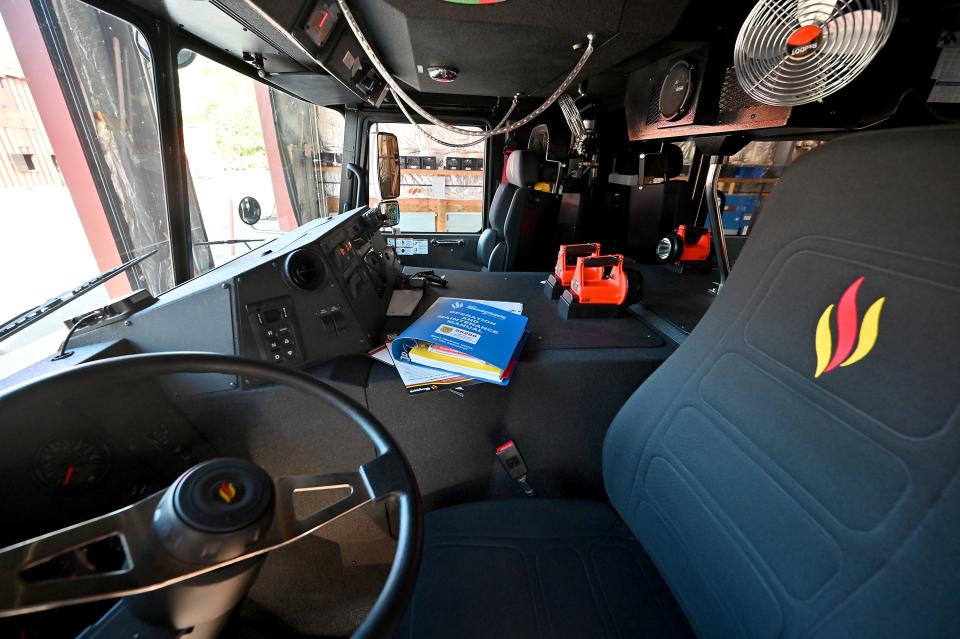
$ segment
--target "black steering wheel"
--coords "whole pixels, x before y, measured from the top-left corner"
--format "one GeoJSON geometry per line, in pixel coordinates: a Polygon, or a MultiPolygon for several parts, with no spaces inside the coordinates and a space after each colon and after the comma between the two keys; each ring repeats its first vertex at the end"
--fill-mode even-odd
{"type": "MultiPolygon", "coordinates": [[[[423,517],[421,501],[413,471],[394,439],[371,413],[349,397],[305,373],[255,361],[206,353],[164,353],[126,356],[80,365],[0,394],[0,413],[17,410],[22,400],[34,401],[39,395],[57,398],[75,384],[176,374],[225,374],[287,386],[324,401],[353,422],[372,441],[378,456],[358,468],[356,472],[270,478],[262,469],[245,460],[225,458],[208,460],[188,470],[169,487],[124,509],[0,549],[0,618],[80,603],[139,595],[185,584],[206,583],[258,562],[268,552],[298,540],[339,517],[366,504],[392,496],[397,500],[399,525],[396,554],[384,587],[367,617],[353,635],[354,639],[391,636],[405,613],[415,584],[422,546],[423,517]],[[43,578],[37,567],[76,549],[110,538],[120,539],[126,559],[119,570],[73,578],[43,578]],[[349,488],[348,495],[306,517],[298,518],[293,509],[293,494],[297,491],[349,488]]],[[[238,599],[242,598],[256,574],[255,568],[238,599]]]]}

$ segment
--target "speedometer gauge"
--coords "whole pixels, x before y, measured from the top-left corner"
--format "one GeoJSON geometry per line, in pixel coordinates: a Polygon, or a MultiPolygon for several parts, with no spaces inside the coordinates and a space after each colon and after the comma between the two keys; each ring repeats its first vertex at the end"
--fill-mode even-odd
{"type": "Polygon", "coordinates": [[[97,485],[104,479],[110,468],[110,454],[106,445],[99,441],[85,436],[73,436],[56,439],[46,444],[35,454],[34,473],[39,482],[49,489],[61,492],[77,492],[97,485]]]}

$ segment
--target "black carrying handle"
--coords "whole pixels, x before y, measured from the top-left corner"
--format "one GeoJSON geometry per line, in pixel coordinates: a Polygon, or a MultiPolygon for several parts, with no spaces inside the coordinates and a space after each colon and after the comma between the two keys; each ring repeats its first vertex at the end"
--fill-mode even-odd
{"type": "Polygon", "coordinates": [[[567,245],[565,254],[566,258],[566,262],[568,266],[575,265],[577,258],[592,255],[596,248],[595,244],[578,244],[576,245],[567,245]]]}
{"type": "Polygon", "coordinates": [[[622,258],[615,256],[600,256],[602,257],[586,258],[584,261],[584,267],[616,266],[621,263],[622,258]]]}

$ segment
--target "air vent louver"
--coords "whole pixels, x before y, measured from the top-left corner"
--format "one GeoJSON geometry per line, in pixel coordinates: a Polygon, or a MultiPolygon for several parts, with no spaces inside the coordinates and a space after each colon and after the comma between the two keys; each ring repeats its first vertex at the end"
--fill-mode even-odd
{"type": "Polygon", "coordinates": [[[283,268],[284,274],[289,284],[300,290],[308,292],[316,291],[323,285],[326,273],[325,267],[319,255],[309,249],[297,249],[288,255],[284,262],[283,268]]]}

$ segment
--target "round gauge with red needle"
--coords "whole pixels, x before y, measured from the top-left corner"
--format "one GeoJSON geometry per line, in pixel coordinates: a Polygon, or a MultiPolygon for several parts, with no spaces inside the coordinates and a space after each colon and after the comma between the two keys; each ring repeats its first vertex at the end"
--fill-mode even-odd
{"type": "Polygon", "coordinates": [[[47,488],[59,492],[78,492],[92,487],[100,483],[109,471],[111,463],[110,452],[104,443],[89,437],[79,435],[55,439],[45,444],[36,454],[34,466],[35,477],[47,488]]]}

